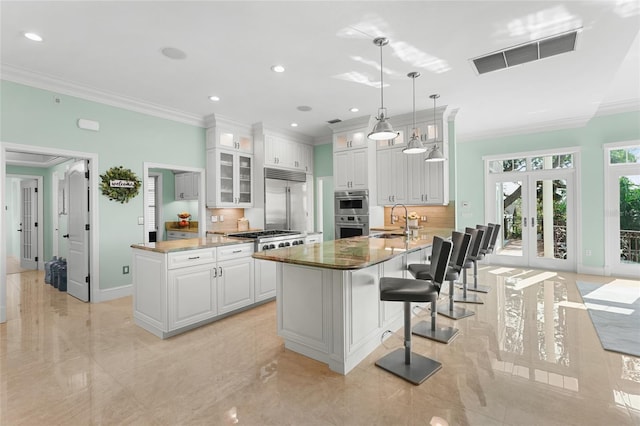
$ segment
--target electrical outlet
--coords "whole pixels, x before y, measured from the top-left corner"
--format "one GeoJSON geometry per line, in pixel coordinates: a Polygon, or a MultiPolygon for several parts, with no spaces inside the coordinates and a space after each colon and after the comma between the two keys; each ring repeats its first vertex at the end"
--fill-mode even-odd
{"type": "Polygon", "coordinates": [[[138,225],[143,225],[144,223],[144,218],[143,216],[139,216],[138,219],[138,225]]]}
{"type": "Polygon", "coordinates": [[[125,274],[129,274],[129,266],[127,265],[128,266],[123,266],[122,269],[122,273],[125,274]]]}
{"type": "Polygon", "coordinates": [[[211,218],[211,222],[214,223],[218,221],[218,217],[216,215],[212,215],[211,218]]]}
{"type": "Polygon", "coordinates": [[[224,221],[224,217],[223,215],[219,215],[219,221],[222,222],[224,221]]]}

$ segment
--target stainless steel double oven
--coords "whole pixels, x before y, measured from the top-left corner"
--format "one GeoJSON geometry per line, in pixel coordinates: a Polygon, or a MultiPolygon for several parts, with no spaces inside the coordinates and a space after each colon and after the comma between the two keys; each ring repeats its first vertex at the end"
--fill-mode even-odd
{"type": "Polygon", "coordinates": [[[335,239],[346,238],[356,236],[365,236],[369,235],[369,195],[367,190],[360,190],[356,191],[336,191],[334,196],[335,216],[335,239]]]}

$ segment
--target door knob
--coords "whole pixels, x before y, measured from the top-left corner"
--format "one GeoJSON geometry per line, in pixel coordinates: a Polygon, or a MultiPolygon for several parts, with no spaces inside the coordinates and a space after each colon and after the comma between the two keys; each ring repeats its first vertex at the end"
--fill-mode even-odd
{"type": "Polygon", "coordinates": [[[21,232],[22,232],[22,229],[19,229],[16,231],[21,232]]]}
{"type": "Polygon", "coordinates": [[[64,233],[63,238],[69,238],[69,234],[65,234],[64,233]]]}

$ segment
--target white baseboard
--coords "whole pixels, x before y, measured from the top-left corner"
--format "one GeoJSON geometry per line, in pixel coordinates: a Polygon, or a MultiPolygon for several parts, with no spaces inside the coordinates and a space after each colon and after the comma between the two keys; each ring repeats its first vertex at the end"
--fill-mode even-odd
{"type": "Polygon", "coordinates": [[[98,303],[125,297],[132,295],[132,285],[127,285],[118,287],[106,289],[98,289],[96,296],[92,302],[93,303],[98,303]]]}
{"type": "Polygon", "coordinates": [[[577,269],[577,273],[582,274],[597,275],[602,276],[606,276],[604,267],[600,267],[586,266],[582,264],[578,264],[577,269]]]}

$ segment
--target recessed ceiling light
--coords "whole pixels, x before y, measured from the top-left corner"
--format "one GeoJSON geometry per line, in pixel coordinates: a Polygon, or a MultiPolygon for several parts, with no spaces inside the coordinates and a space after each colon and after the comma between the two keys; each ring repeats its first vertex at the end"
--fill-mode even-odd
{"type": "Polygon", "coordinates": [[[285,70],[284,66],[280,65],[275,65],[271,67],[271,70],[277,73],[283,73],[285,70]]]}
{"type": "Polygon", "coordinates": [[[43,38],[39,35],[35,33],[31,32],[26,32],[23,36],[30,40],[38,42],[42,42],[43,40],[43,38]]]}
{"type": "Polygon", "coordinates": [[[351,112],[358,112],[359,110],[358,108],[354,107],[353,107],[348,110],[351,112]]]}
{"type": "Polygon", "coordinates": [[[161,51],[163,55],[171,59],[179,60],[183,59],[187,56],[185,52],[177,48],[171,47],[166,47],[161,50],[161,51]]]}
{"type": "Polygon", "coordinates": [[[216,102],[220,100],[220,97],[213,95],[211,96],[209,96],[208,99],[213,102],[216,102]]]}
{"type": "Polygon", "coordinates": [[[302,112],[307,112],[312,110],[312,107],[305,105],[300,105],[302,106],[298,106],[297,109],[298,110],[302,112]]]}
{"type": "Polygon", "coordinates": [[[298,124],[294,122],[295,123],[291,123],[290,126],[293,127],[298,127],[298,124]]]}

